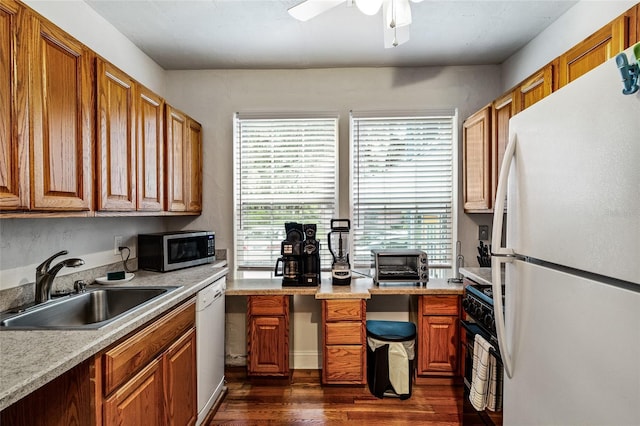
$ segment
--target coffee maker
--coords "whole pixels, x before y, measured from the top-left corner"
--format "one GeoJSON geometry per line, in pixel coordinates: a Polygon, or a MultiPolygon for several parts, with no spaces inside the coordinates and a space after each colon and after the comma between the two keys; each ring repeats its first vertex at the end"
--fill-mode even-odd
{"type": "Polygon", "coordinates": [[[317,286],[320,282],[320,256],[319,252],[320,246],[319,242],[315,239],[316,233],[316,224],[302,224],[295,222],[285,222],[286,239],[281,244],[281,257],[277,259],[275,267],[274,275],[283,277],[282,286],[317,286]],[[278,267],[282,263],[282,270],[278,267]]]}
{"type": "Polygon", "coordinates": [[[337,285],[350,285],[351,279],[351,269],[349,261],[349,242],[350,219],[331,219],[331,232],[328,233],[328,241],[329,249],[333,257],[333,261],[331,270],[332,280],[332,284],[337,285]]]}

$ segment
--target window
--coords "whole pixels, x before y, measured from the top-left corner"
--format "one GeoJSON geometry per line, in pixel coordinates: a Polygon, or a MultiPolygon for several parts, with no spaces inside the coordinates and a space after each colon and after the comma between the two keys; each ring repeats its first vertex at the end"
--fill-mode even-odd
{"type": "Polygon", "coordinates": [[[419,115],[394,116],[386,117],[351,113],[351,144],[352,166],[351,174],[352,232],[354,243],[352,262],[357,267],[370,266],[372,249],[412,248],[428,252],[430,267],[450,268],[453,262],[452,257],[455,234],[454,215],[454,141],[456,141],[456,111],[433,111],[419,115]]]}
{"type": "Polygon", "coordinates": [[[338,117],[289,118],[277,117],[258,117],[236,113],[234,121],[234,151],[235,166],[234,183],[236,268],[241,269],[259,267],[272,269],[281,253],[281,241],[285,239],[284,222],[314,223],[318,225],[317,238],[321,243],[322,266],[330,264],[330,254],[325,243],[331,218],[336,216],[337,194],[337,155],[338,117]]]}

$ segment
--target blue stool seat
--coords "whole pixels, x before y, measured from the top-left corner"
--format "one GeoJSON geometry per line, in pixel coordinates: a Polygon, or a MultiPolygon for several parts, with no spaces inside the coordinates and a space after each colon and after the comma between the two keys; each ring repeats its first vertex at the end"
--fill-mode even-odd
{"type": "Polygon", "coordinates": [[[411,340],[415,338],[416,334],[416,328],[415,324],[411,322],[397,321],[367,320],[366,323],[367,335],[380,340],[398,342],[411,340]]]}

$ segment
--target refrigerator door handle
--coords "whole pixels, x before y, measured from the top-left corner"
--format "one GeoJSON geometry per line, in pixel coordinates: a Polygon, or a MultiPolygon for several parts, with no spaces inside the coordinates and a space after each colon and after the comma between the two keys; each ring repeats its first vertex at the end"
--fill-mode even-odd
{"type": "Polygon", "coordinates": [[[509,263],[513,261],[515,255],[512,249],[501,247],[505,198],[506,196],[508,176],[509,172],[515,152],[517,141],[516,135],[512,135],[506,148],[499,176],[495,202],[493,222],[492,249],[492,283],[496,332],[501,355],[506,374],[511,379],[513,372],[511,355],[507,346],[505,329],[504,310],[502,298],[501,267],[502,263],[509,263]]]}

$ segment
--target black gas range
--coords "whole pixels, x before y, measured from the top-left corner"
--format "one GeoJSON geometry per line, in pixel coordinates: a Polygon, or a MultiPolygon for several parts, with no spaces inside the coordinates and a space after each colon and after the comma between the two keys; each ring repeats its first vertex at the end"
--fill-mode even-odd
{"type": "MultiPolygon", "coordinates": [[[[482,328],[484,332],[490,336],[493,343],[497,344],[493,297],[493,291],[492,286],[473,282],[465,286],[462,302],[462,306],[468,317],[470,317],[476,324],[482,328]]],[[[502,294],[504,300],[504,286],[502,294]]]]}

